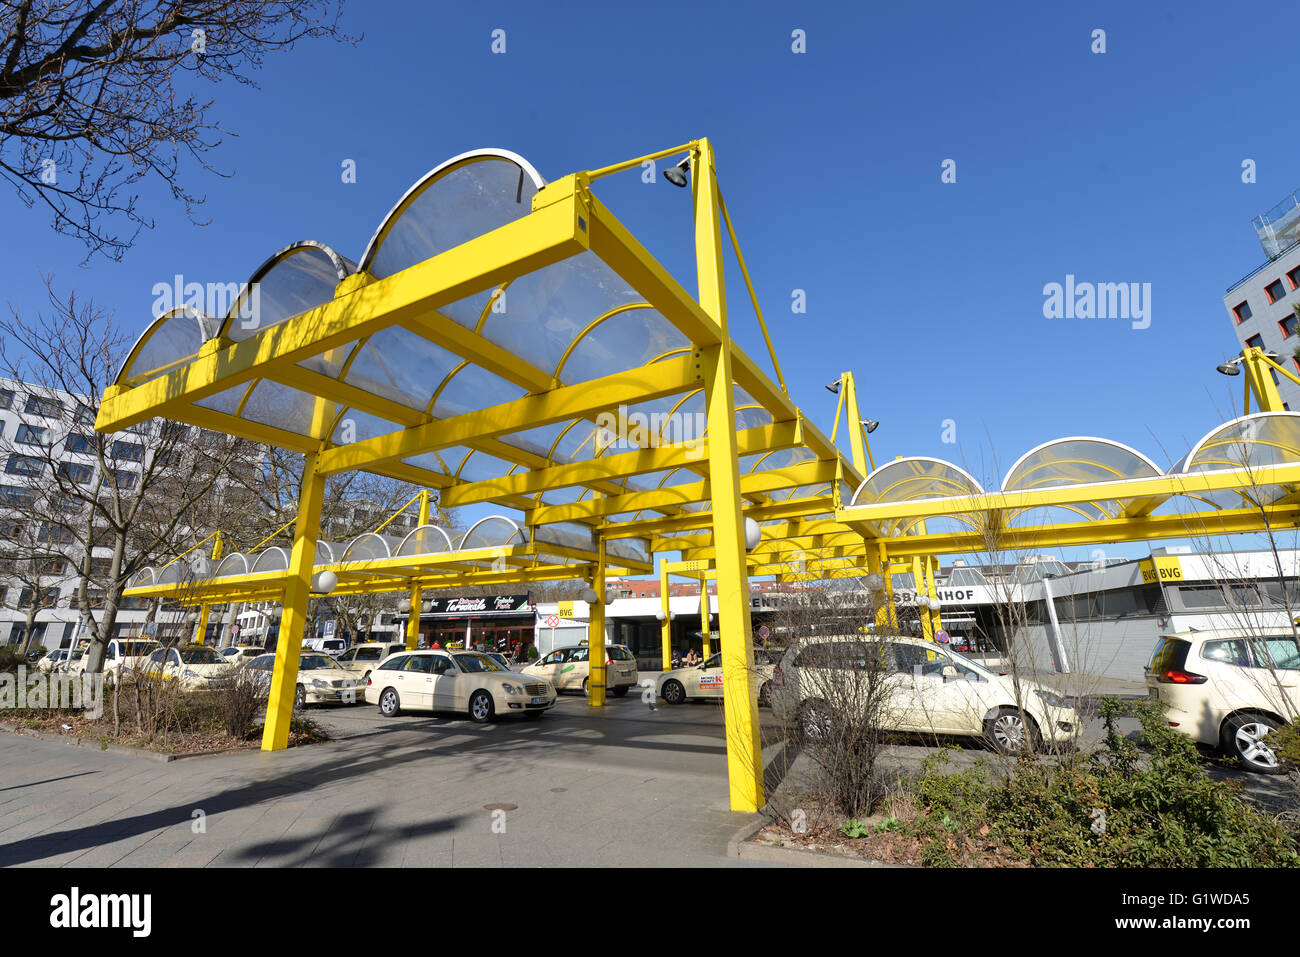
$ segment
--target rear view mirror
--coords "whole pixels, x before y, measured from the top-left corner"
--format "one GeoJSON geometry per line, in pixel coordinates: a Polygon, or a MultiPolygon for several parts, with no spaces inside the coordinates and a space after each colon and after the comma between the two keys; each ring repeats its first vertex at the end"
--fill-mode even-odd
{"type": "Polygon", "coordinates": [[[959,673],[956,667],[951,665],[945,665],[942,670],[942,674],[944,678],[953,678],[958,677],[959,673]]]}

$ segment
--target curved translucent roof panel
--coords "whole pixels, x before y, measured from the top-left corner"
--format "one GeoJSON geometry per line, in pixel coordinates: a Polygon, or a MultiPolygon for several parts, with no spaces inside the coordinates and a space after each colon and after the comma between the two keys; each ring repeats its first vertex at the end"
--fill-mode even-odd
{"type": "MultiPolygon", "coordinates": [[[[1002,485],[1002,491],[1013,491],[1130,479],[1149,478],[1163,474],[1161,469],[1145,455],[1123,444],[1106,439],[1079,436],[1057,439],[1044,443],[1025,453],[1008,471],[1002,485]]],[[[1117,518],[1130,502],[1109,500],[1086,503],[1068,510],[1088,519],[1117,518]]],[[[1023,510],[1014,515],[1024,516],[1023,510]]]]}
{"type": "Polygon", "coordinates": [[[395,556],[430,554],[452,551],[454,547],[451,539],[447,532],[439,526],[432,524],[417,526],[405,537],[394,552],[395,556]]]}
{"type": "Polygon", "coordinates": [[[216,577],[224,577],[232,575],[239,575],[248,573],[249,569],[247,558],[241,553],[235,552],[223,557],[218,566],[215,573],[216,577]]]}
{"type": "Polygon", "coordinates": [[[371,532],[367,532],[360,535],[347,545],[340,558],[340,562],[352,562],[384,559],[392,556],[394,547],[400,544],[400,540],[371,532]]]}
{"type": "Polygon", "coordinates": [[[116,379],[117,384],[133,387],[161,375],[196,355],[203,344],[216,333],[217,321],[186,305],[165,312],[152,322],[141,335],[128,354],[116,379]]]}
{"type": "MultiPolygon", "coordinates": [[[[1224,424],[1203,437],[1173,469],[1189,473],[1224,469],[1251,468],[1300,462],[1300,413],[1276,412],[1272,413],[1256,413],[1238,418],[1224,424]]],[[[1246,490],[1203,493],[1199,496],[1211,502],[1218,508],[1239,508],[1260,504],[1267,505],[1297,492],[1293,486],[1261,486],[1246,490]]]]}
{"type": "Polygon", "coordinates": [[[146,566],[134,575],[129,581],[127,587],[145,586],[154,584],[155,580],[155,569],[151,566],[146,566]]]}
{"type": "Polygon", "coordinates": [[[505,516],[490,516],[479,521],[466,532],[461,541],[460,550],[505,546],[524,545],[528,544],[527,535],[518,523],[505,516]]]}
{"type": "Polygon", "coordinates": [[[509,151],[492,149],[465,153],[441,163],[414,184],[384,219],[363,255],[361,267],[378,278],[386,277],[530,213],[532,197],[545,182],[528,161],[509,151]]]}
{"type": "MultiPolygon", "coordinates": [[[[959,466],[943,460],[927,457],[909,457],[894,460],[879,467],[862,482],[853,494],[852,505],[858,505],[897,501],[906,501],[979,494],[984,491],[979,482],[959,466]]],[[[881,526],[881,534],[891,535],[905,534],[917,521],[890,520],[881,526]]],[[[973,523],[958,516],[967,526],[973,523]]]]}
{"type": "Polygon", "coordinates": [[[289,568],[289,553],[282,547],[274,546],[264,550],[257,555],[251,568],[251,572],[278,571],[289,568]]]}
{"type": "Polygon", "coordinates": [[[277,252],[258,268],[235,300],[221,327],[221,335],[235,341],[241,341],[285,320],[331,300],[339,283],[355,270],[355,266],[323,243],[303,240],[277,252]]]}

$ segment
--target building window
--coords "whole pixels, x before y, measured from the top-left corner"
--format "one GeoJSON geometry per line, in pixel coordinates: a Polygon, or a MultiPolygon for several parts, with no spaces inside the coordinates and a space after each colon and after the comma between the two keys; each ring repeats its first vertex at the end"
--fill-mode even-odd
{"type": "Polygon", "coordinates": [[[1281,279],[1277,279],[1265,287],[1265,292],[1268,298],[1270,304],[1275,303],[1282,299],[1285,294],[1281,279]]]}
{"type": "Polygon", "coordinates": [[[1278,322],[1278,325],[1285,339],[1296,334],[1297,322],[1300,322],[1300,317],[1293,314],[1278,322]]]}
{"type": "Polygon", "coordinates": [[[39,569],[41,575],[60,576],[66,574],[68,563],[66,558],[55,556],[48,556],[41,559],[39,569]]]}
{"type": "Polygon", "coordinates": [[[75,540],[72,530],[65,526],[56,523],[44,522],[40,527],[38,534],[38,541],[59,544],[70,544],[75,540]]]}
{"type": "Polygon", "coordinates": [[[164,441],[174,440],[179,441],[184,440],[189,435],[189,427],[181,423],[169,422],[164,422],[163,424],[161,436],[164,441]]]}
{"type": "Polygon", "coordinates": [[[144,446],[135,443],[123,441],[115,441],[112,446],[112,456],[120,461],[135,462],[143,462],[144,454],[144,446]]]}
{"type": "Polygon", "coordinates": [[[43,474],[43,461],[35,457],[18,454],[11,454],[6,465],[6,473],[11,474],[29,476],[39,476],[43,474]]]}
{"type": "Polygon", "coordinates": [[[27,398],[23,411],[28,414],[36,415],[48,418],[60,418],[63,414],[63,406],[61,402],[55,399],[32,395],[27,398]]]}
{"type": "Polygon", "coordinates": [[[84,405],[78,404],[73,420],[75,425],[93,427],[97,414],[95,409],[84,405]]]}
{"type": "Polygon", "coordinates": [[[70,433],[65,440],[65,451],[72,453],[90,453],[94,451],[94,442],[90,437],[79,433],[70,433]]]}
{"type": "Polygon", "coordinates": [[[15,395],[14,390],[4,389],[0,389],[0,409],[8,409],[12,408],[13,402],[15,395]]]}
{"type": "Polygon", "coordinates": [[[1262,339],[1262,335],[1257,334],[1247,339],[1245,345],[1249,348],[1255,348],[1264,349],[1264,344],[1262,339]]]}
{"type": "Polygon", "coordinates": [[[135,488],[138,483],[139,478],[138,474],[129,470],[113,470],[116,485],[119,490],[131,490],[135,488]]]}
{"type": "Polygon", "coordinates": [[[1292,289],[1294,290],[1300,287],[1300,266],[1297,266],[1288,272],[1286,275],[1292,289]]]}
{"type": "Polygon", "coordinates": [[[88,484],[91,480],[94,471],[91,466],[82,464],[67,462],[60,462],[58,469],[59,475],[76,484],[88,484]]]}
{"type": "Polygon", "coordinates": [[[49,430],[45,428],[22,423],[18,427],[15,439],[17,443],[36,446],[45,446],[49,444],[49,430]]]}
{"type": "Polygon", "coordinates": [[[15,506],[28,506],[36,502],[37,494],[35,490],[19,486],[4,485],[0,487],[0,505],[15,506]]]}
{"type": "Polygon", "coordinates": [[[182,461],[182,452],[178,449],[170,449],[164,452],[157,453],[155,457],[155,465],[159,468],[167,468],[179,465],[182,461]]]}
{"type": "Polygon", "coordinates": [[[1252,312],[1247,301],[1243,301],[1233,308],[1233,313],[1236,319],[1238,325],[1252,317],[1252,312]]]}

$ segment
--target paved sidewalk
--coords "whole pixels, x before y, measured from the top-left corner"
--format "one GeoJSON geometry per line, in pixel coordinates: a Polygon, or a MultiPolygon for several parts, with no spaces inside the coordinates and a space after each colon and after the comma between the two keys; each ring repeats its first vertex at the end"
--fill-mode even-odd
{"type": "Polygon", "coordinates": [[[712,866],[748,863],[726,858],[726,842],[753,817],[729,812],[720,709],[704,705],[652,712],[631,695],[601,712],[572,697],[537,722],[503,722],[481,727],[464,720],[411,716],[384,720],[369,706],[315,712],[342,737],[328,744],[276,753],[237,753],[165,763],[0,734],[0,865],[153,866],[712,866]]]}

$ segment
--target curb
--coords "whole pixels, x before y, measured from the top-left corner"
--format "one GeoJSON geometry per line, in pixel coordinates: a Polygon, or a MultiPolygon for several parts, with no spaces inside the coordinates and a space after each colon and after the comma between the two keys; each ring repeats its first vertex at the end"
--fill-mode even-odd
{"type": "Polygon", "coordinates": [[[734,834],[727,844],[727,857],[794,867],[830,868],[837,867],[897,868],[908,868],[908,865],[896,864],[880,861],[796,848],[780,847],[752,842],[752,838],[772,821],[761,815],[758,820],[747,824],[734,834]]]}
{"type": "Polygon", "coordinates": [[[178,760],[219,755],[250,750],[241,748],[230,748],[212,751],[171,754],[151,751],[137,747],[109,743],[105,745],[93,739],[74,736],[54,734],[0,723],[0,731],[18,736],[106,753],[116,754],[163,763],[170,763],[178,760]]]}

